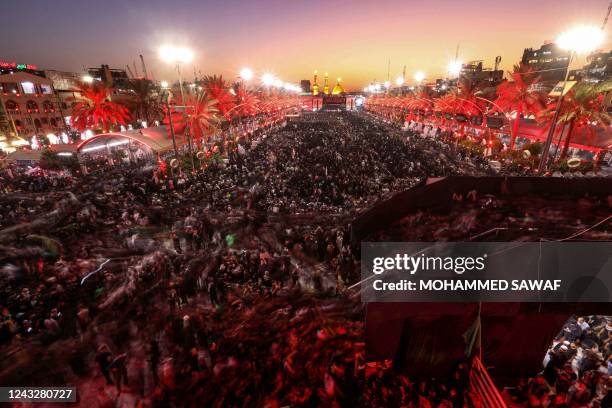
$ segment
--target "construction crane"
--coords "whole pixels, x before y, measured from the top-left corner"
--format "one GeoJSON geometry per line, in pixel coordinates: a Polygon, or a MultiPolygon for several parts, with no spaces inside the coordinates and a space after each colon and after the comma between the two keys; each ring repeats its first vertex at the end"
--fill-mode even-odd
{"type": "Polygon", "coordinates": [[[602,31],[604,31],[607,25],[608,20],[611,12],[612,10],[612,1],[611,1],[607,10],[607,12],[602,25],[602,31]]]}
{"type": "Polygon", "coordinates": [[[129,65],[126,64],[127,71],[129,75],[131,78],[135,78],[135,77],[132,71],[129,66],[129,65]]]}
{"type": "Polygon", "coordinates": [[[142,54],[139,55],[141,61],[142,69],[144,78],[147,79],[148,79],[148,75],[144,59],[142,54]]]}

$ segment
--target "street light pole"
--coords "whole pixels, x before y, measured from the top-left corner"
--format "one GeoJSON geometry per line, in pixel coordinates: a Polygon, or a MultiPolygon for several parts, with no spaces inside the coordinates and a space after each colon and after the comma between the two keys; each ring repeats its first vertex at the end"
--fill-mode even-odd
{"type": "Polygon", "coordinates": [[[560,48],[570,51],[566,68],[564,81],[563,81],[555,112],[547,137],[538,168],[538,174],[541,175],[547,167],[549,160],[549,153],[553,138],[557,122],[559,118],[564,96],[564,92],[567,85],[569,73],[569,68],[574,54],[591,52],[601,45],[605,36],[603,30],[593,26],[579,26],[564,33],[558,38],[557,43],[560,48]]]}
{"type": "Polygon", "coordinates": [[[183,108],[183,120],[185,124],[185,134],[187,139],[188,145],[188,149],[191,161],[193,171],[195,168],[195,164],[193,156],[193,150],[192,143],[189,126],[187,124],[187,116],[185,111],[186,105],[184,95],[184,89],[183,84],[180,67],[180,62],[177,62],[176,67],[177,72],[178,76],[179,86],[183,108]]]}
{"type": "Polygon", "coordinates": [[[176,66],[177,76],[178,74],[179,87],[181,95],[181,97],[183,105],[185,105],[184,94],[183,82],[182,79],[180,67],[180,62],[177,62],[176,66]]]}
{"type": "Polygon", "coordinates": [[[166,91],[166,96],[165,100],[166,108],[168,113],[170,132],[173,144],[173,148],[175,153],[175,157],[178,161],[178,149],[177,147],[175,134],[173,121],[172,117],[172,113],[170,109],[169,101],[169,97],[170,95],[168,91],[166,91]]]}
{"type": "Polygon", "coordinates": [[[556,128],[556,124],[560,115],[563,100],[564,96],[564,91],[568,80],[570,64],[573,56],[573,51],[570,51],[566,68],[564,80],[562,83],[562,88],[559,95],[557,105],[547,137],[542,153],[539,164],[538,169],[538,175],[541,175],[548,166],[549,160],[549,152],[552,141],[554,137],[554,133],[556,128]]]}

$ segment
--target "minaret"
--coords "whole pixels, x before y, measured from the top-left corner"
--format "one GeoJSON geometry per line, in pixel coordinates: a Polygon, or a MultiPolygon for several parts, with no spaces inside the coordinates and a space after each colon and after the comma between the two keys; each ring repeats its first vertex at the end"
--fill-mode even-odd
{"type": "Polygon", "coordinates": [[[319,94],[319,86],[317,80],[318,75],[318,71],[316,69],[314,72],[314,79],[313,83],[312,92],[313,96],[315,96],[319,94]]]}
{"type": "Polygon", "coordinates": [[[329,94],[328,75],[328,72],[325,72],[324,81],[324,94],[327,95],[329,94]]]}

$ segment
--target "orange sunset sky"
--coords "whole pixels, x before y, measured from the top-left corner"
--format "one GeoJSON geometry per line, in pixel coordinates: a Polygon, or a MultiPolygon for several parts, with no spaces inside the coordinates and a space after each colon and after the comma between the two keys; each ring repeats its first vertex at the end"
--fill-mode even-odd
{"type": "MultiPolygon", "coordinates": [[[[360,89],[373,80],[387,80],[387,63],[391,61],[390,76],[392,80],[400,74],[405,64],[408,84],[417,70],[426,72],[428,82],[444,76],[448,64],[453,58],[458,43],[460,61],[484,60],[486,66],[492,66],[496,55],[502,56],[502,68],[509,69],[519,60],[525,47],[539,47],[545,40],[553,40],[564,30],[577,24],[601,25],[609,4],[608,0],[518,0],[508,1],[456,0],[380,0],[374,1],[322,0],[244,0],[208,1],[186,0],[164,1],[158,0],[54,1],[52,6],[45,0],[22,2],[10,0],[3,2],[3,11],[0,15],[0,60],[37,64],[41,67],[77,71],[104,63],[120,69],[138,59],[138,54],[143,54],[149,69],[157,80],[174,80],[173,69],[158,59],[158,48],[165,43],[188,45],[195,53],[194,61],[183,68],[186,78],[193,79],[194,72],[222,74],[234,78],[243,66],[248,66],[258,73],[271,72],[287,82],[311,79],[313,70],[328,71],[333,83],[339,75],[348,89],[360,89]]],[[[609,50],[612,45],[608,34],[603,48],[609,50]]]]}

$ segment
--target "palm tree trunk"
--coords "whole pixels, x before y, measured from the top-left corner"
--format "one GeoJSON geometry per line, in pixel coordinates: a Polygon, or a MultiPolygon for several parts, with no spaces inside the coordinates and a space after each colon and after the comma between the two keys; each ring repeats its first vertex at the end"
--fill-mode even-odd
{"type": "Polygon", "coordinates": [[[516,117],[514,120],[512,132],[511,137],[510,150],[514,150],[515,145],[516,143],[516,139],[518,135],[518,132],[520,124],[520,119],[522,112],[520,108],[516,113],[516,117]]]}
{"type": "Polygon", "coordinates": [[[569,125],[569,127],[564,143],[560,158],[562,159],[566,157],[569,149],[572,134],[575,122],[576,121],[572,120],[569,125]]]}

